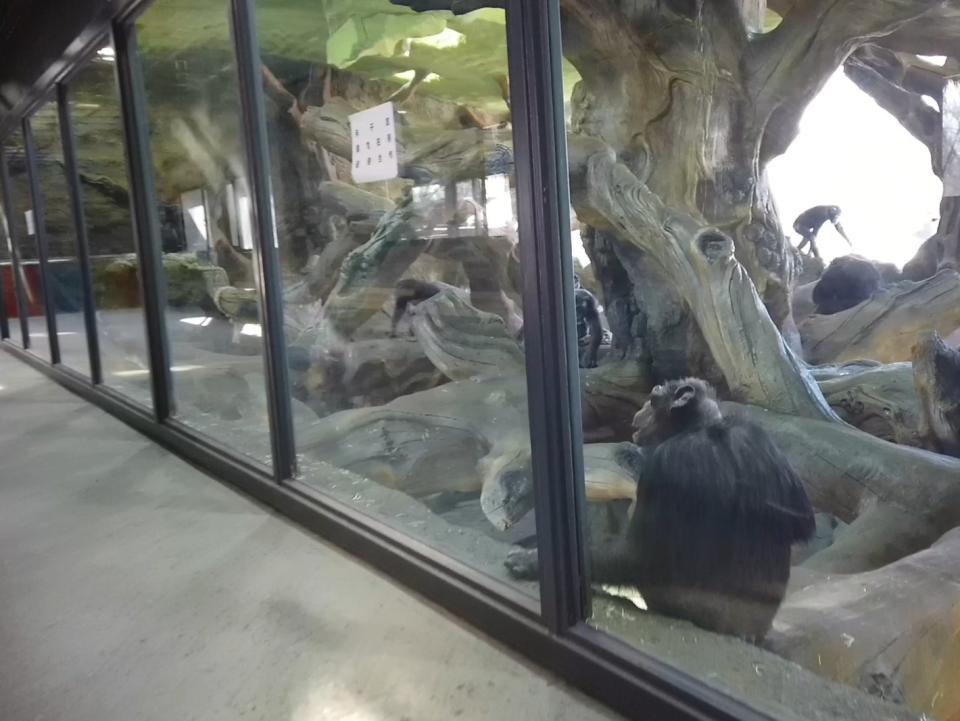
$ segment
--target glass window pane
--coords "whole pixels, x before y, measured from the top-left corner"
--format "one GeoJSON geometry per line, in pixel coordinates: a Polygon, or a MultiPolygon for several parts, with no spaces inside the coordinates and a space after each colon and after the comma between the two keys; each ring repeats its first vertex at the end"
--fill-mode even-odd
{"type": "Polygon", "coordinates": [[[299,462],[303,480],[498,578],[508,580],[503,561],[512,543],[534,545],[535,533],[523,344],[511,120],[508,102],[504,11],[487,8],[456,17],[447,12],[416,12],[385,0],[315,4],[259,0],[256,5],[268,111],[274,199],[285,283],[286,327],[299,462]]]}
{"type": "Polygon", "coordinates": [[[177,417],[218,440],[267,464],[271,460],[259,301],[256,289],[248,187],[241,130],[241,111],[229,23],[229,3],[224,0],[158,0],[136,22],[145,82],[163,247],[163,264],[167,285],[166,323],[170,342],[177,417]]]}
{"type": "Polygon", "coordinates": [[[36,354],[49,359],[49,348],[45,315],[45,306],[42,292],[33,211],[33,202],[30,194],[29,179],[22,132],[18,129],[5,140],[4,147],[10,184],[11,216],[11,231],[19,253],[21,281],[27,306],[30,347],[36,354]]]}
{"type": "Polygon", "coordinates": [[[12,248],[9,225],[3,203],[0,201],[0,279],[8,325],[9,339],[18,345],[22,345],[22,340],[19,322],[19,309],[16,288],[16,279],[13,268],[11,252],[12,248]]]}
{"type": "Polygon", "coordinates": [[[82,292],[81,275],[77,256],[76,235],[68,183],[65,173],[57,104],[49,101],[31,117],[31,127],[36,144],[38,177],[44,208],[44,226],[48,248],[48,277],[51,283],[56,315],[61,361],[65,365],[89,375],[89,363],[82,306],[82,292]]]}
{"type": "Polygon", "coordinates": [[[130,204],[122,119],[114,66],[115,58],[113,47],[106,43],[70,82],[70,108],[74,128],[78,169],[91,258],[91,266],[104,382],[141,403],[151,404],[150,374],[135,243],[130,204]]]}
{"type": "Polygon", "coordinates": [[[574,226],[572,249],[581,288],[576,290],[591,568],[592,624],[779,719],[954,719],[960,714],[956,583],[960,575],[957,418],[933,430],[923,418],[941,417],[960,375],[956,339],[960,320],[958,205],[947,168],[960,146],[944,74],[922,90],[907,78],[915,65],[941,69],[946,61],[864,45],[841,67],[838,60],[867,37],[830,12],[812,23],[801,3],[782,20],[793,28],[773,31],[782,18],[759,3],[612,3],[564,17],[564,72],[574,226]]]}

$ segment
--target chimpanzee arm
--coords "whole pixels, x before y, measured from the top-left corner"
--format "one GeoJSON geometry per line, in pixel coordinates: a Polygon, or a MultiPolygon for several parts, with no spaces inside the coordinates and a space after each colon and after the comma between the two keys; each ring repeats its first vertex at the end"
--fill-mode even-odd
{"type": "Polygon", "coordinates": [[[613,538],[608,536],[597,538],[591,541],[590,570],[590,582],[596,584],[634,585],[641,581],[638,577],[639,558],[638,549],[625,538],[621,537],[613,538]]]}
{"type": "MultiPolygon", "coordinates": [[[[630,545],[623,538],[604,535],[591,539],[590,566],[590,582],[601,584],[635,584],[637,580],[637,563],[636,552],[630,550],[630,545]]],[[[539,568],[538,549],[515,548],[510,551],[505,562],[506,567],[512,577],[523,580],[534,580],[538,578],[539,568]]]]}

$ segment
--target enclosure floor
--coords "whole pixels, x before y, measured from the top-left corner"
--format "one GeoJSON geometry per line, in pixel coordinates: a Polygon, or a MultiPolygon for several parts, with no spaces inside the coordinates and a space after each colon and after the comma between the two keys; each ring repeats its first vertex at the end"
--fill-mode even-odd
{"type": "Polygon", "coordinates": [[[501,649],[367,567],[209,477],[0,351],[0,706],[3,719],[59,721],[210,720],[335,721],[501,719],[590,721],[619,718],[501,649]]]}

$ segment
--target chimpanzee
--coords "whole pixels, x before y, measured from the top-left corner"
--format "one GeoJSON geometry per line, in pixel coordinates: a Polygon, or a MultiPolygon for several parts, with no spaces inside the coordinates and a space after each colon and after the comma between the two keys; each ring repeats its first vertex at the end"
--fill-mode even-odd
{"type": "Polygon", "coordinates": [[[395,285],[395,309],[392,317],[390,337],[396,337],[397,328],[405,313],[408,305],[415,305],[434,296],[442,290],[441,286],[435,283],[413,279],[402,279],[395,285]]]}
{"type": "Polygon", "coordinates": [[[854,255],[835,258],[827,267],[812,291],[812,298],[816,307],[816,312],[824,315],[833,314],[851,308],[868,299],[884,286],[883,278],[875,263],[867,259],[854,255]]]}
{"type": "Polygon", "coordinates": [[[580,367],[589,368],[596,368],[598,361],[598,353],[603,337],[603,330],[600,318],[599,304],[595,296],[588,290],[582,287],[579,276],[574,273],[574,287],[578,345],[586,345],[586,350],[581,354],[580,367]]]}
{"type": "MultiPolygon", "coordinates": [[[[815,529],[814,513],[800,480],[765,430],[747,420],[721,414],[711,386],[701,379],[685,378],[656,387],[634,419],[634,444],[655,444],[640,448],[625,443],[621,461],[637,473],[637,505],[623,536],[610,539],[591,538],[592,582],[638,586],[649,611],[687,620],[713,631],[759,642],[767,632],[785,593],[790,573],[791,545],[811,539],[815,529]]],[[[505,563],[514,576],[529,578],[536,575],[536,550],[514,549],[505,563]]]]}
{"type": "Polygon", "coordinates": [[[848,245],[852,245],[839,221],[841,211],[839,206],[825,205],[811,207],[803,212],[794,221],[794,230],[802,236],[802,242],[796,247],[799,252],[809,243],[811,254],[817,258],[821,258],[815,240],[824,222],[830,221],[843,238],[847,241],[848,245]]]}

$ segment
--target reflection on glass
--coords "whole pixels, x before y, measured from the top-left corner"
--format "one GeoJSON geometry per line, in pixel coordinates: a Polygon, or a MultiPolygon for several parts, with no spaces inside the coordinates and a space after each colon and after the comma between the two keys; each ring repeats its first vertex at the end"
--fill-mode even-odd
{"type": "Polygon", "coordinates": [[[49,347],[37,247],[32,201],[22,132],[18,129],[5,140],[4,148],[10,185],[9,192],[11,204],[11,232],[19,254],[21,283],[26,301],[29,333],[29,347],[36,353],[49,359],[49,347]]]}
{"type": "Polygon", "coordinates": [[[259,0],[257,10],[269,128],[278,240],[285,279],[285,317],[299,462],[302,479],[496,577],[508,580],[503,561],[513,543],[533,544],[535,535],[523,347],[511,126],[508,101],[504,12],[487,8],[456,17],[446,12],[415,12],[385,0],[357,3],[337,0],[320,6],[259,0]]]}
{"type": "Polygon", "coordinates": [[[9,225],[3,203],[0,201],[0,290],[3,294],[4,308],[6,314],[9,339],[18,345],[22,345],[22,339],[19,322],[19,310],[16,286],[16,279],[12,262],[12,249],[9,225]]]}
{"type": "Polygon", "coordinates": [[[136,21],[145,81],[167,290],[166,322],[170,341],[176,416],[226,444],[264,462],[270,462],[270,444],[259,303],[254,281],[249,193],[243,156],[240,101],[229,26],[229,3],[224,0],[203,0],[187,3],[171,0],[158,0],[136,21]],[[203,28],[204,32],[193,35],[181,33],[178,28],[203,28]]]}
{"type": "MultiPolygon", "coordinates": [[[[932,80],[926,99],[904,79],[913,63],[933,69],[935,61],[864,45],[843,68],[823,63],[836,36],[865,37],[825,16],[798,35],[771,32],[781,18],[762,4],[741,3],[743,15],[717,3],[618,3],[565,19],[564,68],[574,221],[572,247],[580,288],[576,291],[593,601],[590,623],[779,719],[954,719],[960,714],[956,586],[960,571],[958,425],[943,413],[960,379],[957,204],[948,177],[960,136],[949,100],[955,81],[932,80]],[[924,111],[925,148],[887,113],[901,104],[924,111]],[[924,227],[938,202],[942,212],[939,234],[924,243],[896,229],[924,227]],[[899,196],[896,214],[877,201],[885,191],[899,196]],[[769,182],[779,158],[796,172],[769,182]],[[716,390],[719,407],[706,396],[706,382],[716,390]],[[857,179],[838,186],[832,176],[857,179]],[[797,181],[807,166],[811,182],[797,181]]],[[[792,33],[806,18],[798,3],[792,33]]]]}
{"type": "Polygon", "coordinates": [[[61,362],[74,369],[89,374],[89,357],[87,353],[84,318],[82,312],[82,292],[81,275],[76,250],[76,234],[63,158],[59,120],[56,102],[48,102],[31,117],[31,126],[36,144],[38,180],[44,203],[44,222],[48,251],[48,273],[56,315],[61,362]]]}
{"type": "Polygon", "coordinates": [[[151,404],[149,364],[131,213],[122,123],[112,47],[104,46],[70,82],[70,109],[73,123],[84,215],[87,230],[104,382],[143,404],[151,404]]]}

